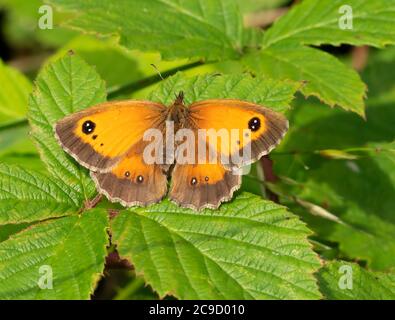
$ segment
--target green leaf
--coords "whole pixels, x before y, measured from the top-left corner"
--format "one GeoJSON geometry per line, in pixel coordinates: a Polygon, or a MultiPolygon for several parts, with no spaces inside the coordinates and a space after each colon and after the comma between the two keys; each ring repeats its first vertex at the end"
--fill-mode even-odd
{"type": "Polygon", "coordinates": [[[282,41],[289,40],[299,43],[314,45],[328,44],[335,45],[345,44],[360,45],[367,45],[379,47],[395,43],[395,0],[350,0],[346,1],[340,0],[304,0],[300,4],[293,7],[291,11],[278,20],[264,35],[263,46],[265,48],[282,41]],[[353,18],[353,28],[343,30],[339,25],[339,21],[344,14],[339,12],[340,8],[345,4],[352,8],[353,18]]]}
{"type": "Polygon", "coordinates": [[[31,97],[29,105],[30,107],[28,116],[32,129],[32,135],[40,152],[42,158],[51,173],[65,184],[73,187],[75,191],[82,195],[87,199],[92,196],[95,190],[94,185],[86,170],[80,167],[72,158],[67,155],[59,145],[55,138],[53,128],[54,123],[66,115],[86,108],[105,101],[106,97],[105,85],[93,68],[89,66],[80,58],[72,54],[69,54],[55,62],[48,65],[39,75],[36,81],[36,88],[31,97]]]}
{"type": "Polygon", "coordinates": [[[319,272],[317,275],[321,291],[327,299],[334,300],[395,300],[395,273],[384,273],[368,271],[356,264],[343,261],[330,262],[323,268],[319,272]],[[352,281],[352,288],[348,289],[342,285],[347,283],[346,279],[341,279],[341,277],[346,277],[349,275],[352,277],[347,279],[352,281]],[[339,280],[341,285],[339,287],[339,280]]]}
{"type": "Polygon", "coordinates": [[[250,54],[244,59],[247,66],[256,74],[266,74],[271,77],[280,79],[303,80],[308,81],[302,92],[307,96],[314,95],[330,106],[338,105],[347,110],[353,111],[364,117],[364,100],[366,88],[356,72],[342,64],[333,57],[316,49],[303,46],[303,44],[316,45],[326,44],[339,45],[343,43],[358,45],[369,45],[381,47],[387,44],[395,43],[395,0],[388,1],[384,0],[373,1],[365,0],[350,0],[346,4],[353,9],[353,30],[343,30],[339,25],[339,21],[344,13],[339,13],[339,9],[345,4],[342,0],[325,0],[321,1],[305,0],[281,18],[265,33],[261,51],[250,54]]]}
{"type": "MultiPolygon", "coordinates": [[[[13,235],[7,240],[0,244],[0,299],[89,299],[103,270],[106,251],[106,246],[108,241],[107,228],[108,219],[105,210],[94,209],[79,216],[75,215],[47,221],[33,226],[23,231],[13,235]],[[43,266],[50,267],[53,275],[52,289],[41,289],[38,284],[41,277],[48,275],[47,269],[39,270],[43,266]]],[[[43,284],[49,284],[45,280],[43,284]]]]}
{"type": "Polygon", "coordinates": [[[6,155],[1,157],[0,159],[0,163],[4,164],[13,165],[17,165],[22,167],[25,169],[31,170],[35,172],[39,172],[47,174],[47,170],[45,166],[41,160],[38,155],[20,154],[9,154],[11,155],[6,155]]]}
{"type": "MultiPolygon", "coordinates": [[[[367,107],[367,122],[354,115],[327,109],[323,106],[303,99],[290,117],[290,129],[284,141],[272,156],[277,174],[295,180],[290,186],[289,195],[321,206],[340,219],[343,223],[337,223],[313,216],[304,210],[294,206],[290,207],[294,212],[299,213],[320,238],[338,244],[341,255],[352,259],[365,260],[370,268],[384,271],[395,266],[395,218],[394,214],[395,200],[395,155],[392,151],[395,147],[393,143],[377,143],[388,139],[395,140],[393,125],[395,118],[393,103],[367,107]],[[314,150],[331,149],[350,150],[363,148],[367,150],[357,160],[331,160],[317,155],[314,150]]],[[[283,203],[292,206],[287,201],[283,203]]]]}
{"type": "Polygon", "coordinates": [[[27,222],[41,220],[75,213],[79,208],[82,201],[82,195],[66,185],[57,180],[35,172],[23,169],[21,167],[3,164],[0,164],[0,225],[5,224],[27,222]]]}
{"type": "Polygon", "coordinates": [[[247,74],[226,75],[210,74],[188,77],[181,73],[177,74],[165,80],[149,95],[148,99],[151,100],[161,102],[168,105],[174,102],[175,95],[182,91],[185,93],[185,100],[187,104],[200,100],[217,98],[239,99],[267,106],[279,112],[283,112],[290,108],[290,103],[293,99],[296,91],[300,86],[299,83],[288,81],[276,81],[267,78],[253,77],[247,74]]]}
{"type": "Polygon", "coordinates": [[[28,127],[25,121],[20,121],[22,122],[12,124],[4,127],[0,127],[0,155],[2,158],[5,154],[20,153],[26,153],[33,154],[37,152],[31,140],[28,136],[28,127]]]}
{"type": "Polygon", "coordinates": [[[395,101],[395,47],[393,46],[383,50],[377,51],[369,55],[368,64],[361,75],[363,80],[368,84],[369,92],[368,96],[369,98],[367,102],[370,105],[374,105],[393,104],[395,101]]]}
{"type": "Polygon", "coordinates": [[[5,65],[0,58],[0,81],[1,85],[0,96],[0,125],[16,122],[24,118],[27,110],[28,98],[32,88],[30,81],[21,73],[15,69],[5,65]]]}
{"type": "Polygon", "coordinates": [[[42,29],[38,27],[38,19],[45,14],[39,13],[39,8],[44,5],[45,0],[0,0],[0,8],[4,8],[6,10],[4,30],[7,39],[14,47],[27,49],[28,48],[37,51],[37,47],[38,43],[46,47],[51,47],[51,48],[63,45],[65,41],[67,41],[75,36],[76,32],[59,27],[60,24],[65,20],[66,16],[53,11],[53,18],[54,24],[52,29],[42,29]]]}
{"type": "Polygon", "coordinates": [[[93,36],[82,35],[75,38],[66,44],[54,55],[46,62],[52,62],[64,56],[68,51],[73,50],[90,65],[95,67],[102,79],[106,82],[107,90],[110,93],[117,89],[126,85],[137,84],[144,81],[144,78],[152,77],[156,77],[158,82],[161,80],[156,69],[151,65],[155,65],[162,73],[174,68],[191,63],[188,59],[177,60],[173,61],[163,61],[158,53],[144,53],[137,50],[126,51],[116,43],[116,39],[112,38],[107,40],[98,38],[93,36]],[[130,70],[134,72],[125,72],[125,70],[130,70]]]}
{"type": "MultiPolygon", "coordinates": [[[[76,37],[66,44],[54,55],[46,62],[52,62],[64,56],[68,51],[73,50],[80,57],[90,65],[95,67],[101,78],[105,81],[108,88],[116,87],[141,79],[142,74],[137,68],[137,62],[133,57],[120,47],[114,44],[113,41],[102,41],[94,37],[84,35],[82,36],[76,37]],[[129,70],[134,72],[125,72],[125,70],[129,70]]],[[[156,71],[151,67],[152,71],[156,71]]]]}
{"type": "Polygon", "coordinates": [[[107,35],[115,34],[119,37],[121,45],[129,49],[139,49],[145,51],[159,51],[165,59],[186,58],[203,58],[211,60],[238,58],[245,44],[251,41],[252,34],[243,29],[243,20],[235,0],[214,0],[210,1],[196,0],[181,1],[175,0],[147,0],[143,2],[135,0],[104,1],[100,0],[86,1],[82,2],[77,0],[49,0],[55,6],[62,10],[78,11],[78,16],[68,22],[69,26],[82,30],[107,35]]]}
{"type": "Polygon", "coordinates": [[[249,70],[258,75],[266,75],[275,79],[288,79],[296,81],[307,81],[301,90],[304,95],[309,96],[315,96],[332,107],[336,105],[364,116],[364,99],[366,90],[366,86],[361,80],[357,72],[346,66],[331,55],[317,49],[297,45],[289,43],[282,43],[261,51],[249,54],[243,60],[249,70]]]}
{"type": "Polygon", "coordinates": [[[320,298],[313,272],[319,268],[320,264],[307,239],[310,232],[298,218],[283,207],[250,194],[245,193],[235,198],[232,203],[224,204],[217,211],[209,210],[198,212],[187,209],[182,209],[166,200],[159,204],[145,208],[133,209],[121,212],[112,222],[112,238],[121,256],[130,259],[138,273],[142,273],[146,281],[162,296],[170,294],[182,299],[315,299],[320,298]]]}
{"type": "Polygon", "coordinates": [[[17,70],[4,64],[0,58],[0,83],[3,85],[0,89],[0,158],[3,163],[5,156],[25,154],[27,153],[32,154],[36,152],[34,147],[31,141],[28,137],[26,115],[28,103],[28,97],[32,90],[32,85],[29,80],[21,73],[17,70]]]}

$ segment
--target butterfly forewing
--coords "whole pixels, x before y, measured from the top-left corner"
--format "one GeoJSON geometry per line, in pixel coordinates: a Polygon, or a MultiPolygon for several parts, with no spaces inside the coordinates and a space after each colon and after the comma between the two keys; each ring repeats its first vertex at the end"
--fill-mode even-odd
{"type": "Polygon", "coordinates": [[[129,100],[128,101],[110,102],[99,105],[68,116],[56,123],[55,128],[55,134],[62,147],[80,163],[84,166],[93,171],[107,172],[111,170],[133,146],[141,142],[145,131],[151,128],[163,128],[165,119],[166,106],[152,102],[129,100]]]}
{"type": "Polygon", "coordinates": [[[256,161],[264,155],[269,153],[281,141],[288,129],[288,121],[283,115],[265,107],[248,102],[237,100],[231,100],[224,99],[220,100],[206,100],[192,104],[189,108],[189,123],[196,128],[203,129],[217,133],[218,139],[210,139],[213,135],[207,137],[207,143],[220,154],[222,154],[222,159],[228,159],[228,163],[222,162],[223,165],[240,167],[256,161]]]}

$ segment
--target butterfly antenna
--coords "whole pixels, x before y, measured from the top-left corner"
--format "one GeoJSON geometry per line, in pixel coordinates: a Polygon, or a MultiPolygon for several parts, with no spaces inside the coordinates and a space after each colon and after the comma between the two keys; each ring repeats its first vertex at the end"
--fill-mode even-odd
{"type": "Polygon", "coordinates": [[[159,70],[156,66],[155,64],[151,64],[151,66],[155,69],[159,76],[162,80],[165,80],[159,70]]]}

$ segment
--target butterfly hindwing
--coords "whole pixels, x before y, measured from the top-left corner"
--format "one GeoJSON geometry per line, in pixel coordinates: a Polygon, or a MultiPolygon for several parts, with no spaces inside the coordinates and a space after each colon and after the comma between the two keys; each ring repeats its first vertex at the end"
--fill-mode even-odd
{"type": "Polygon", "coordinates": [[[169,193],[169,198],[180,206],[199,210],[206,208],[216,209],[224,201],[228,201],[232,198],[233,192],[239,188],[241,183],[241,177],[226,169],[218,163],[216,164],[211,164],[176,164],[172,173],[171,187],[169,193]]]}
{"type": "Polygon", "coordinates": [[[107,196],[108,199],[113,202],[119,202],[126,207],[135,206],[143,206],[160,201],[166,195],[167,189],[167,177],[162,167],[158,164],[148,164],[144,161],[142,147],[135,147],[108,173],[92,172],[91,175],[94,180],[99,191],[107,196]]]}
{"type": "Polygon", "coordinates": [[[148,129],[153,128],[157,128],[161,130],[164,125],[166,107],[160,104],[150,102],[130,100],[104,103],[99,105],[70,115],[57,122],[55,126],[55,134],[62,147],[80,163],[92,171],[106,172],[112,169],[131,148],[142,140],[144,132],[148,129]]]}

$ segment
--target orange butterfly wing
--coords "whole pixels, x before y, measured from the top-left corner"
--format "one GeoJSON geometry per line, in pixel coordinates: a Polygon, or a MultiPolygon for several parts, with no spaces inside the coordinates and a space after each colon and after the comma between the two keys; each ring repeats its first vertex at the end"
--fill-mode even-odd
{"type": "Polygon", "coordinates": [[[162,167],[157,164],[148,164],[144,161],[143,154],[144,143],[140,146],[136,146],[108,173],[92,172],[91,175],[95,182],[98,190],[102,193],[106,195],[109,200],[113,202],[119,202],[126,207],[135,206],[143,206],[160,201],[167,194],[167,177],[162,167]]]}
{"type": "Polygon", "coordinates": [[[195,156],[195,164],[176,164],[172,174],[172,182],[169,194],[169,198],[181,206],[199,210],[205,208],[218,208],[221,202],[231,200],[234,191],[240,187],[241,177],[232,168],[237,168],[255,161],[272,150],[280,141],[288,129],[288,122],[284,116],[269,109],[252,103],[238,100],[224,100],[209,100],[193,103],[188,109],[185,127],[193,129],[196,137],[195,150],[198,150],[198,145],[203,145],[207,152],[203,157],[199,155],[195,156]],[[228,134],[224,136],[216,136],[211,140],[207,137],[200,137],[195,133],[200,129],[222,131],[228,134]],[[210,150],[215,150],[214,159],[217,163],[196,163],[196,160],[204,159],[208,162],[212,159],[209,155],[210,150]],[[242,154],[247,147],[251,147],[249,157],[234,158],[234,153],[242,154]],[[222,163],[222,154],[228,157],[229,163],[222,163]]]}
{"type": "Polygon", "coordinates": [[[80,163],[91,170],[95,171],[106,172],[111,170],[133,146],[139,143],[143,138],[144,133],[147,129],[156,128],[164,130],[166,110],[165,106],[156,103],[143,101],[127,100],[128,101],[110,102],[104,103],[93,107],[70,115],[55,123],[55,134],[59,142],[64,149],[80,163]]]}
{"type": "Polygon", "coordinates": [[[196,210],[200,210],[204,208],[216,209],[224,201],[229,201],[232,197],[233,193],[240,187],[241,181],[241,177],[226,169],[219,164],[176,164],[172,174],[172,182],[169,194],[169,198],[180,206],[190,208],[196,210]]]}
{"type": "Polygon", "coordinates": [[[55,124],[55,134],[62,147],[80,163],[91,170],[91,175],[100,193],[105,194],[112,202],[121,202],[124,206],[145,205],[159,201],[167,193],[167,178],[160,165],[145,163],[143,159],[143,150],[147,143],[143,141],[144,133],[149,129],[156,128],[164,135],[167,108],[163,105],[151,102],[130,100],[128,101],[110,102],[98,105],[66,117],[55,124]]]}
{"type": "MultiPolygon", "coordinates": [[[[63,148],[83,165],[93,171],[91,174],[100,192],[105,194],[110,200],[120,202],[125,206],[145,205],[159,201],[166,194],[167,188],[166,165],[148,164],[143,160],[143,150],[148,144],[142,140],[147,129],[157,128],[164,135],[166,129],[165,123],[170,111],[163,105],[150,102],[129,100],[131,101],[108,102],[71,115],[59,121],[55,126],[55,134],[63,148]]],[[[191,104],[183,123],[176,123],[176,127],[191,128],[195,133],[199,129],[209,129],[230,131],[237,128],[236,144],[233,140],[220,146],[217,138],[213,141],[206,138],[200,142],[197,134],[194,142],[195,146],[203,144],[206,150],[215,150],[230,157],[247,146],[251,147],[251,157],[238,162],[232,162],[230,166],[220,163],[176,164],[172,173],[172,183],[169,195],[170,199],[182,206],[198,210],[204,208],[217,208],[221,202],[231,199],[233,192],[240,187],[241,177],[230,170],[234,166],[239,167],[256,160],[277,145],[287,130],[288,122],[282,115],[259,105],[237,100],[208,100],[191,104]],[[248,131],[248,139],[246,138],[244,129],[248,131]]]]}

